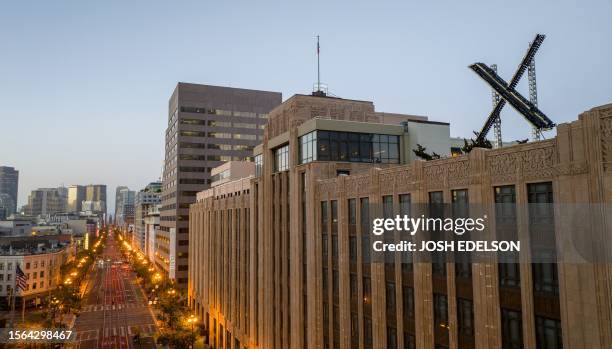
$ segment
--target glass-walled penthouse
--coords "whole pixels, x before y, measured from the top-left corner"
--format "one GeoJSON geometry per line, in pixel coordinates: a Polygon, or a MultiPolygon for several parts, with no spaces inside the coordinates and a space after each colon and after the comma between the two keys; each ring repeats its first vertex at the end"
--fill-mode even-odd
{"type": "Polygon", "coordinates": [[[314,161],[333,161],[356,162],[400,164],[399,136],[395,135],[331,131],[316,130],[299,137],[299,159],[302,164],[314,161]]]}

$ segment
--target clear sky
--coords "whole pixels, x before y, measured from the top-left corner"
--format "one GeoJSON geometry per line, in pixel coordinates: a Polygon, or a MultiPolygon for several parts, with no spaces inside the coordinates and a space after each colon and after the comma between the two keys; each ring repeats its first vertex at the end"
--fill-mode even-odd
{"type": "MultiPolygon", "coordinates": [[[[612,101],[612,1],[598,1],[435,1],[146,1],[24,1],[2,1],[0,11],[0,164],[20,169],[19,205],[24,204],[30,189],[68,184],[107,183],[110,208],[114,206],[114,191],[117,184],[139,189],[160,176],[168,98],[178,81],[280,91],[285,99],[296,93],[309,93],[316,78],[315,35],[321,35],[322,81],[328,84],[332,93],[344,98],[372,100],[380,111],[426,115],[435,120],[451,122],[451,135],[463,137],[480,128],[491,107],[491,89],[466,67],[473,62],[497,63],[500,75],[508,81],[536,32],[548,35],[537,56],[539,107],[556,123],[573,120],[580,112],[612,101]]],[[[504,140],[526,139],[530,131],[525,121],[507,106],[502,114],[504,140]]],[[[526,92],[525,80],[518,89],[526,92]]]]}

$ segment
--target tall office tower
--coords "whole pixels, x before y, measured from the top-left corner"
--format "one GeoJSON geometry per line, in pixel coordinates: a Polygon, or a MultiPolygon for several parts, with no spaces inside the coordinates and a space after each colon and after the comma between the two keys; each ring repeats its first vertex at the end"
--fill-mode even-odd
{"type": "Polygon", "coordinates": [[[123,216],[123,206],[122,204],[124,200],[124,198],[129,190],[129,188],[125,186],[118,186],[116,189],[114,217],[115,224],[120,225],[122,225],[119,219],[123,216]]]}
{"type": "Polygon", "coordinates": [[[150,210],[155,206],[161,204],[161,190],[162,182],[151,182],[143,189],[136,193],[134,204],[134,239],[136,242],[136,246],[141,252],[145,253],[147,249],[149,239],[145,225],[145,220],[150,210]]]}
{"type": "Polygon", "coordinates": [[[210,169],[230,160],[245,160],[252,156],[253,147],[260,142],[269,111],[281,103],[282,93],[183,83],[178,83],[169,101],[168,125],[165,135],[165,160],[163,178],[162,208],[160,212],[160,229],[156,237],[159,248],[156,264],[165,271],[170,278],[175,279],[182,287],[187,284],[187,265],[189,205],[195,201],[195,193],[210,186],[210,169]]]}
{"type": "Polygon", "coordinates": [[[130,190],[126,191],[122,198],[122,202],[120,203],[121,207],[121,214],[118,220],[124,226],[128,226],[134,224],[134,210],[135,192],[130,190]]]}
{"type": "Polygon", "coordinates": [[[106,193],[106,185],[97,184],[97,185],[86,185],[85,200],[83,201],[95,202],[99,202],[95,205],[101,209],[101,213],[106,213],[107,210],[106,207],[107,198],[106,193]]]}
{"type": "Polygon", "coordinates": [[[79,185],[72,185],[68,187],[68,191],[67,210],[69,212],[82,212],[82,202],[85,201],[86,195],[86,187],[79,185]]]}
{"type": "Polygon", "coordinates": [[[0,166],[0,194],[7,194],[9,198],[5,197],[3,201],[6,206],[4,212],[5,210],[6,217],[16,212],[18,195],[18,183],[19,171],[12,168],[14,167],[0,166]]]}
{"type": "Polygon", "coordinates": [[[28,197],[28,202],[25,208],[25,214],[30,216],[49,215],[57,213],[65,212],[66,206],[66,199],[64,187],[58,188],[41,188],[31,191],[31,193],[28,197]]]}

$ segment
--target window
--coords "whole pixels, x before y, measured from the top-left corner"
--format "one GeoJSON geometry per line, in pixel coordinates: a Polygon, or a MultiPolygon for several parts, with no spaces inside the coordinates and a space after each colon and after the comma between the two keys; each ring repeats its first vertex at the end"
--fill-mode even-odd
{"type": "Polygon", "coordinates": [[[4,281],[4,274],[0,274],[0,281],[4,281]]]}
{"type": "Polygon", "coordinates": [[[25,266],[25,268],[26,270],[30,269],[31,264],[28,262],[27,262],[25,266]]]}
{"type": "Polygon", "coordinates": [[[402,294],[403,300],[403,314],[405,318],[413,318],[414,316],[414,292],[413,288],[405,285],[403,285],[403,290],[402,294]]]}
{"type": "Polygon", "coordinates": [[[369,198],[360,198],[360,221],[362,240],[362,260],[365,264],[370,262],[370,252],[372,248],[370,241],[370,225],[371,223],[369,213],[369,198]]]}
{"type": "Polygon", "coordinates": [[[349,256],[350,262],[355,263],[356,263],[357,259],[357,238],[354,236],[350,236],[349,239],[349,256]]]}
{"type": "Polygon", "coordinates": [[[351,298],[355,297],[358,295],[357,284],[357,274],[353,273],[351,273],[350,276],[350,284],[351,298]]]}
{"type": "Polygon", "coordinates": [[[43,278],[44,276],[44,271],[40,271],[39,276],[40,274],[40,278],[43,278]]]}
{"type": "Polygon", "coordinates": [[[553,349],[562,348],[562,333],[561,324],[559,320],[536,316],[536,332],[537,348],[544,349],[553,349]]]}
{"type": "Polygon", "coordinates": [[[0,263],[0,270],[4,270],[4,263],[0,263]]]}
{"type": "Polygon", "coordinates": [[[523,347],[522,336],[522,325],[521,312],[503,308],[501,310],[502,341],[502,349],[519,349],[523,347]]]}
{"type": "MultiPolygon", "coordinates": [[[[496,231],[497,238],[501,240],[516,240],[518,236],[516,224],[516,194],[514,185],[494,187],[495,201],[495,209],[496,231]]],[[[520,288],[520,265],[514,261],[518,261],[518,253],[514,252],[499,252],[499,262],[498,266],[499,272],[499,282],[501,287],[520,288]]]]}
{"type": "Polygon", "coordinates": [[[317,159],[317,144],[316,139],[317,135],[317,131],[314,131],[299,137],[299,147],[300,145],[299,151],[300,163],[303,164],[318,160],[317,159]]]}
{"type": "Polygon", "coordinates": [[[415,349],[416,347],[416,340],[415,336],[407,332],[404,332],[404,349],[415,349]]]}
{"type": "Polygon", "coordinates": [[[275,172],[279,172],[288,170],[289,168],[289,145],[286,145],[279,148],[278,148],[274,151],[275,157],[275,172]]]}
{"type": "Polygon", "coordinates": [[[371,134],[330,131],[323,131],[319,130],[316,134],[316,139],[317,159],[323,161],[336,161],[357,162],[380,163],[399,163],[399,137],[394,135],[371,134]]]}
{"type": "Polygon", "coordinates": [[[255,165],[255,176],[257,177],[261,177],[263,169],[263,158],[262,154],[257,154],[259,155],[255,155],[254,159],[255,165]]]}
{"type": "MultiPolygon", "coordinates": [[[[451,190],[452,207],[451,205],[453,218],[469,218],[469,208],[468,189],[461,189],[459,190],[451,190]]],[[[472,276],[471,269],[471,256],[469,252],[464,252],[460,251],[454,253],[455,263],[455,273],[458,278],[469,278],[472,276]]],[[[455,240],[469,240],[469,232],[464,235],[454,235],[455,240]]]]}
{"type": "Polygon", "coordinates": [[[372,331],[372,320],[369,318],[364,318],[364,348],[371,348],[373,347],[372,342],[373,342],[372,331]]]}
{"type": "MultiPolygon", "coordinates": [[[[436,191],[434,192],[429,192],[429,205],[428,209],[430,218],[444,218],[443,191],[436,191]]],[[[430,254],[432,261],[432,274],[440,276],[446,276],[446,262],[445,253],[441,251],[434,251],[430,254]]],[[[431,230],[432,240],[438,241],[442,239],[443,233],[437,229],[431,230]]]]}
{"type": "Polygon", "coordinates": [[[391,282],[387,282],[386,285],[386,302],[387,312],[395,312],[396,303],[395,301],[396,297],[395,292],[395,283],[391,282]]]}
{"type": "Polygon", "coordinates": [[[434,322],[436,326],[443,327],[447,327],[448,318],[448,314],[447,297],[442,294],[438,294],[434,293],[433,298],[434,304],[434,322]]]}
{"type": "Polygon", "coordinates": [[[552,186],[552,182],[529,184],[527,188],[528,193],[529,211],[529,221],[532,258],[536,262],[532,263],[534,291],[558,294],[558,276],[556,263],[554,263],[556,259],[554,221],[554,214],[552,186]]]}
{"type": "Polygon", "coordinates": [[[363,277],[363,291],[364,303],[369,304],[371,304],[371,279],[368,277],[363,277]]]}
{"type": "Polygon", "coordinates": [[[465,335],[472,336],[474,328],[473,311],[473,304],[471,300],[461,298],[457,298],[457,306],[458,328],[459,332],[465,335]]]}
{"type": "Polygon", "coordinates": [[[388,326],[387,329],[387,348],[397,348],[397,335],[396,330],[394,327],[388,326]]]}

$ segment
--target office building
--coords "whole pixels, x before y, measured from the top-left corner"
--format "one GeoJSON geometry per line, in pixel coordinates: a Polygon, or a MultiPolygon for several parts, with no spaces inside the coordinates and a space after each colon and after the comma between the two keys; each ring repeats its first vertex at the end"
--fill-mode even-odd
{"type": "Polygon", "coordinates": [[[226,161],[250,159],[254,146],[260,143],[268,112],[281,103],[281,94],[276,92],[260,91],[183,83],[179,83],[173,93],[169,102],[168,125],[165,135],[165,160],[163,178],[162,207],[160,211],[160,227],[156,236],[157,244],[156,264],[169,277],[177,281],[180,286],[185,286],[187,282],[187,265],[189,205],[195,201],[197,192],[209,187],[211,182],[210,170],[226,161]]]}
{"type": "MultiPolygon", "coordinates": [[[[404,134],[363,116],[376,116],[372,106],[363,102],[296,96],[271,112],[262,146],[255,148],[255,177],[225,183],[202,192],[190,210],[190,265],[188,291],[189,304],[208,330],[207,343],[213,347],[256,348],[612,348],[611,278],[609,205],[612,201],[612,104],[592,109],[580,115],[579,120],[558,126],[553,139],[490,150],[476,149],[465,155],[430,161],[411,160],[407,144],[415,133],[409,124],[404,134]],[[568,256],[568,237],[574,230],[567,215],[557,214],[562,204],[587,203],[591,217],[572,217],[576,221],[595,223],[581,229],[578,241],[585,250],[601,253],[603,263],[535,262],[532,248],[519,251],[520,263],[496,263],[496,259],[483,260],[461,259],[450,263],[436,258],[429,261],[396,255],[388,263],[372,262],[371,218],[405,213],[413,207],[425,207],[427,215],[444,214],[434,209],[447,202],[454,210],[480,204],[494,205],[490,226],[493,234],[511,233],[535,247],[542,229],[553,233],[551,257],[568,256]],[[496,226],[512,228],[510,232],[494,231],[496,226]]],[[[444,139],[418,142],[433,148],[444,139]]],[[[420,127],[441,127],[421,120],[420,127]]]]}
{"type": "Polygon", "coordinates": [[[134,218],[134,208],[135,192],[124,186],[119,186],[121,187],[117,187],[116,194],[115,219],[115,223],[119,226],[126,228],[131,224],[133,224],[134,218]]]}
{"type": "Polygon", "coordinates": [[[4,209],[4,213],[6,217],[17,212],[18,188],[19,171],[14,169],[13,167],[4,166],[0,166],[0,210],[4,209]]]}
{"type": "Polygon", "coordinates": [[[119,186],[116,188],[115,203],[115,210],[114,212],[115,224],[121,225],[118,221],[118,216],[122,215],[122,204],[124,195],[129,191],[128,187],[124,186],[119,186]]]}
{"type": "Polygon", "coordinates": [[[162,182],[151,182],[143,189],[136,193],[133,206],[134,208],[134,238],[135,246],[133,246],[145,254],[148,249],[149,239],[149,235],[155,227],[155,216],[159,222],[159,212],[157,209],[157,214],[153,213],[156,210],[150,211],[161,203],[161,192],[162,182]],[[153,220],[149,222],[149,226],[148,229],[145,221],[149,215],[153,220]]]}
{"type": "Polygon", "coordinates": [[[67,194],[66,188],[61,187],[59,188],[41,188],[31,191],[31,193],[28,197],[28,202],[24,209],[25,214],[31,216],[39,216],[52,215],[57,213],[66,212],[67,194]]]}
{"type": "Polygon", "coordinates": [[[72,185],[68,187],[68,195],[67,212],[82,212],[82,202],[85,201],[86,195],[86,187],[81,185],[72,185]]]}
{"type": "Polygon", "coordinates": [[[100,208],[100,213],[106,214],[107,206],[107,198],[106,185],[102,185],[98,184],[96,185],[92,184],[86,186],[85,193],[85,201],[92,202],[98,202],[98,203],[96,208],[100,208]]]}

